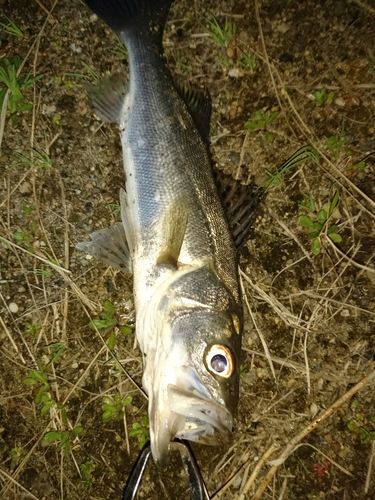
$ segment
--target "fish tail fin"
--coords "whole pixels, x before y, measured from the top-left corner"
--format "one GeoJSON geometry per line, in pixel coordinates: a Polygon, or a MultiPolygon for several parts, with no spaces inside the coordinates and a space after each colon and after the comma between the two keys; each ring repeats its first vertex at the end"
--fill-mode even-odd
{"type": "Polygon", "coordinates": [[[94,13],[98,15],[121,39],[125,43],[128,38],[136,34],[140,34],[148,36],[152,38],[155,44],[161,45],[163,32],[168,13],[173,0],[85,0],[86,3],[94,13]]]}

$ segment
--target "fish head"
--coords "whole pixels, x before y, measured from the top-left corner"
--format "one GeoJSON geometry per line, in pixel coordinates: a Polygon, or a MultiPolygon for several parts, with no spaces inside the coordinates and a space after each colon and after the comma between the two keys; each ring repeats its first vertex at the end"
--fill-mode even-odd
{"type": "Polygon", "coordinates": [[[151,448],[154,460],[160,468],[168,464],[170,443],[175,437],[206,444],[214,445],[226,442],[233,428],[233,416],[238,402],[239,382],[239,358],[242,321],[241,310],[216,275],[206,271],[186,275],[175,281],[165,292],[154,315],[161,325],[157,339],[144,357],[144,368],[143,385],[149,396],[149,415],[151,448]],[[203,279],[204,288],[199,281],[194,279],[203,279]]]}

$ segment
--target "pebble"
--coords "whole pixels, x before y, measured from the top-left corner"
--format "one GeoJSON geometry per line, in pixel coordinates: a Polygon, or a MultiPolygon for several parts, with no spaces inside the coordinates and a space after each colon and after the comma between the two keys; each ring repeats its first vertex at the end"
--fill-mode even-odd
{"type": "Polygon", "coordinates": [[[341,97],[339,97],[334,100],[334,101],[337,106],[344,107],[345,105],[345,100],[341,97]]]}
{"type": "Polygon", "coordinates": [[[21,184],[19,188],[19,192],[22,194],[30,194],[32,191],[32,187],[30,183],[26,181],[25,182],[21,184]]]}
{"type": "Polygon", "coordinates": [[[8,304],[10,305],[8,306],[11,313],[17,313],[19,309],[19,308],[17,304],[12,302],[12,303],[8,304]]]}
{"type": "Polygon", "coordinates": [[[340,313],[340,314],[342,317],[346,317],[350,316],[350,312],[349,309],[343,309],[340,313]]]}

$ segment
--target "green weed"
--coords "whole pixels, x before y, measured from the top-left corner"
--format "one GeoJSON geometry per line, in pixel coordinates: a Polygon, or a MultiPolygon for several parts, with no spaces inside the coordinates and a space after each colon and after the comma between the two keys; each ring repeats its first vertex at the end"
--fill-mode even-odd
{"type": "Polygon", "coordinates": [[[189,74],[191,72],[192,68],[191,66],[183,63],[179,61],[176,61],[176,72],[177,72],[183,76],[185,76],[189,74]]]}
{"type": "Polygon", "coordinates": [[[113,419],[122,419],[124,415],[125,409],[132,401],[132,396],[127,396],[123,398],[121,397],[120,393],[116,393],[114,398],[106,397],[105,400],[106,401],[102,406],[103,415],[102,416],[103,421],[106,422],[113,419]]]}
{"type": "Polygon", "coordinates": [[[28,166],[29,168],[33,168],[37,167],[42,168],[52,168],[52,162],[50,156],[45,152],[43,150],[39,151],[35,148],[31,148],[32,153],[33,151],[33,156],[30,158],[23,154],[15,151],[14,155],[19,161],[12,164],[10,168],[15,168],[24,165],[28,166]]]}
{"type": "Polygon", "coordinates": [[[364,407],[358,400],[354,400],[353,404],[355,413],[354,417],[351,419],[347,425],[350,431],[355,432],[359,436],[361,444],[369,444],[375,440],[375,415],[367,414],[364,407]]]}
{"type": "Polygon", "coordinates": [[[21,229],[23,230],[18,231],[13,235],[18,245],[26,244],[30,245],[29,244],[33,242],[35,238],[34,237],[27,228],[21,229]]]}
{"type": "Polygon", "coordinates": [[[66,458],[69,458],[71,451],[72,443],[79,437],[83,437],[85,434],[85,429],[81,426],[77,426],[71,430],[63,430],[65,431],[57,430],[53,430],[45,434],[44,440],[49,443],[57,443],[56,451],[63,451],[66,458]]]}
{"type": "Polygon", "coordinates": [[[110,215],[114,215],[121,212],[121,206],[119,204],[111,203],[109,204],[107,204],[107,209],[108,207],[109,213],[110,215]]]}
{"type": "Polygon", "coordinates": [[[308,238],[312,240],[311,247],[311,251],[315,256],[321,253],[321,238],[323,234],[326,234],[333,242],[338,243],[342,241],[342,237],[338,232],[338,226],[334,224],[330,226],[329,221],[339,201],[339,196],[338,191],[334,192],[332,200],[327,202],[317,211],[316,203],[311,196],[309,200],[305,199],[300,207],[306,210],[306,206],[309,205],[309,210],[318,212],[314,216],[304,215],[300,216],[299,221],[301,226],[307,229],[308,238]]]}
{"type": "Polygon", "coordinates": [[[344,146],[348,143],[347,142],[345,138],[338,135],[333,135],[333,136],[326,138],[325,139],[326,144],[327,148],[331,151],[335,159],[338,159],[340,153],[343,146],[344,146]]]}
{"type": "Polygon", "coordinates": [[[52,271],[49,269],[45,269],[41,268],[43,269],[36,269],[29,271],[32,273],[38,276],[51,277],[52,275],[52,271]]]}
{"type": "Polygon", "coordinates": [[[61,41],[52,41],[51,43],[51,47],[56,51],[58,52],[62,50],[62,45],[61,41]]]}
{"type": "Polygon", "coordinates": [[[38,362],[38,366],[39,370],[31,370],[27,378],[23,381],[26,386],[31,386],[35,385],[40,387],[39,388],[35,397],[35,403],[41,406],[41,415],[44,416],[47,414],[53,405],[58,404],[52,396],[52,392],[51,387],[48,380],[48,368],[40,362],[38,362]]]}
{"type": "Polygon", "coordinates": [[[365,168],[367,163],[370,159],[375,157],[375,153],[370,153],[359,161],[353,164],[353,163],[350,164],[346,167],[345,172],[347,175],[352,177],[356,175],[357,173],[362,172],[365,168]]]}
{"type": "Polygon", "coordinates": [[[208,32],[212,40],[217,44],[223,46],[221,47],[226,47],[229,43],[235,36],[236,31],[236,27],[235,23],[231,20],[226,17],[223,26],[219,24],[219,23],[214,16],[211,20],[204,18],[207,23],[209,24],[209,28],[207,28],[207,32],[208,32]]]}
{"type": "Polygon", "coordinates": [[[247,54],[240,47],[239,49],[241,55],[241,59],[238,60],[238,62],[244,69],[248,71],[252,74],[254,73],[257,61],[257,56],[250,48],[247,54]]]}
{"type": "Polygon", "coordinates": [[[119,325],[119,324],[116,318],[114,305],[109,301],[105,301],[103,305],[104,310],[99,313],[99,317],[92,320],[89,324],[89,328],[93,329],[97,328],[102,335],[107,335],[108,337],[107,344],[110,349],[114,348],[116,344],[116,329],[119,329],[122,334],[126,335],[130,334],[133,330],[129,327],[124,325],[119,325]]]}
{"type": "Polygon", "coordinates": [[[29,217],[32,216],[36,208],[37,207],[33,206],[25,205],[22,209],[22,211],[25,215],[29,217]]]}
{"type": "Polygon", "coordinates": [[[9,455],[16,466],[17,465],[23,460],[23,459],[26,455],[26,453],[22,446],[18,446],[13,448],[9,451],[9,455]]]}
{"type": "MultiPolygon", "coordinates": [[[[27,386],[36,386],[38,389],[35,398],[35,402],[37,405],[41,405],[41,416],[43,417],[48,413],[52,406],[56,405],[57,409],[61,411],[61,417],[63,422],[68,425],[66,413],[63,404],[55,399],[54,393],[49,382],[48,374],[51,364],[54,364],[60,358],[66,347],[64,342],[53,342],[45,347],[51,351],[49,354],[49,361],[46,365],[41,362],[37,362],[38,366],[38,370],[31,370],[28,375],[28,377],[22,382],[27,386]]],[[[34,330],[34,324],[33,329],[36,335],[40,328],[34,330]]]]}
{"type": "Polygon", "coordinates": [[[240,378],[244,376],[248,371],[248,368],[246,364],[244,364],[240,366],[240,369],[239,374],[240,378]]]}
{"type": "Polygon", "coordinates": [[[82,475],[82,479],[79,481],[81,485],[82,484],[84,492],[88,491],[90,488],[92,484],[93,480],[92,474],[96,467],[94,463],[88,462],[87,462],[80,465],[80,470],[82,475]]]}
{"type": "Polygon", "coordinates": [[[6,94],[8,90],[10,92],[7,105],[7,113],[11,118],[13,125],[17,126],[19,118],[17,115],[32,108],[32,103],[26,102],[24,97],[23,92],[31,87],[34,83],[42,78],[45,74],[40,74],[34,77],[31,76],[31,72],[17,76],[17,73],[22,63],[21,59],[17,56],[10,58],[5,58],[0,64],[0,110],[1,108],[6,94]]]}
{"type": "Polygon", "coordinates": [[[24,35],[20,28],[10,19],[6,16],[4,14],[5,19],[7,20],[8,24],[1,22],[0,21],[0,25],[7,34],[14,36],[18,38],[22,38],[25,36],[24,35]]]}
{"type": "Polygon", "coordinates": [[[327,93],[325,88],[322,89],[313,91],[314,100],[312,101],[313,105],[319,106],[326,105],[330,104],[333,101],[335,94],[334,92],[327,93]]]}
{"type": "Polygon", "coordinates": [[[271,112],[269,110],[263,113],[260,111],[256,111],[253,115],[253,120],[248,120],[250,121],[245,122],[244,127],[254,132],[259,130],[263,130],[265,134],[265,138],[268,142],[272,142],[274,138],[273,134],[267,130],[267,127],[273,123],[277,118],[279,114],[279,111],[271,112]]]}
{"type": "Polygon", "coordinates": [[[117,36],[117,44],[115,49],[111,50],[112,53],[121,60],[128,60],[128,53],[126,48],[121,40],[117,36]]]}
{"type": "Polygon", "coordinates": [[[45,347],[51,351],[50,354],[49,358],[50,358],[49,364],[53,364],[57,362],[59,360],[66,348],[66,343],[57,341],[49,344],[45,347]]]}
{"type": "Polygon", "coordinates": [[[33,342],[34,342],[41,328],[38,324],[35,324],[26,322],[24,332],[24,334],[32,336],[31,337],[33,342]]]}
{"type": "Polygon", "coordinates": [[[131,437],[138,437],[139,441],[139,449],[142,449],[146,442],[148,441],[149,437],[149,420],[147,416],[143,416],[141,420],[141,423],[133,423],[132,428],[132,429],[129,433],[130,438],[131,437]]]}
{"type": "Polygon", "coordinates": [[[301,148],[295,153],[279,167],[276,171],[272,172],[266,169],[266,171],[268,178],[262,185],[262,188],[267,192],[272,188],[277,186],[284,182],[284,176],[286,172],[309,160],[313,160],[314,162],[319,163],[319,156],[317,152],[311,145],[306,145],[301,148]]]}
{"type": "Polygon", "coordinates": [[[71,76],[72,76],[83,79],[89,81],[94,84],[96,84],[99,82],[100,78],[99,76],[92,67],[85,62],[85,61],[81,60],[81,63],[83,67],[87,70],[88,74],[77,72],[67,72],[66,75],[71,76]]]}

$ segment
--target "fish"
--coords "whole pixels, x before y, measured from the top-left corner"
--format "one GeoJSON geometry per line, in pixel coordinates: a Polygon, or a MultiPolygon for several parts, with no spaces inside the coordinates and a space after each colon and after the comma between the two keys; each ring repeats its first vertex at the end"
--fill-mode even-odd
{"type": "Polygon", "coordinates": [[[135,331],[143,362],[142,386],[147,394],[151,451],[156,465],[162,469],[169,463],[170,443],[176,438],[214,445],[227,442],[232,433],[239,392],[239,369],[243,319],[243,311],[238,272],[238,254],[214,177],[208,145],[212,102],[206,92],[183,89],[174,83],[163,53],[162,36],[172,0],[85,0],[87,6],[116,33],[127,49],[129,64],[129,81],[117,75],[92,94],[95,112],[104,120],[117,123],[120,129],[125,175],[125,189],[120,190],[121,222],[91,234],[91,241],[79,243],[77,247],[107,264],[133,275],[133,288],[136,317],[135,331]]]}

